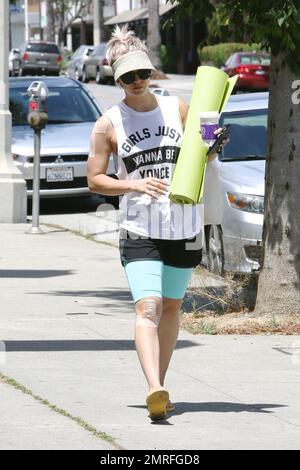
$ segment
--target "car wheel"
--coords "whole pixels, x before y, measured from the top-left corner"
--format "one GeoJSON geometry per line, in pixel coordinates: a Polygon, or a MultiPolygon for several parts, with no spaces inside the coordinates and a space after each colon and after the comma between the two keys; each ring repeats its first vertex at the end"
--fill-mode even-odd
{"type": "Polygon", "coordinates": [[[220,225],[210,225],[207,232],[207,238],[206,242],[207,246],[207,250],[208,269],[212,272],[221,276],[224,274],[224,263],[225,259],[224,254],[224,249],[222,229],[220,225]]]}
{"type": "Polygon", "coordinates": [[[87,73],[85,68],[83,68],[82,73],[82,74],[81,78],[83,83],[87,83],[88,81],[87,73]]]}
{"type": "Polygon", "coordinates": [[[80,77],[79,71],[76,67],[75,72],[75,79],[79,81],[81,81],[82,77],[81,75],[80,77]]]}
{"type": "Polygon", "coordinates": [[[96,73],[96,83],[99,84],[104,84],[105,82],[105,81],[101,76],[101,72],[99,68],[97,68],[96,73]]]}

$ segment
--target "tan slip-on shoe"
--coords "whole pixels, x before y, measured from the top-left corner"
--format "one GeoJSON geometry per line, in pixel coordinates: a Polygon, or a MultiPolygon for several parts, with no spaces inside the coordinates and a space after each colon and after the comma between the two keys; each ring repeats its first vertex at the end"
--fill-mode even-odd
{"type": "Polygon", "coordinates": [[[167,417],[167,405],[169,401],[169,394],[167,390],[157,390],[149,394],[146,399],[147,409],[148,407],[149,416],[152,421],[156,421],[168,418],[167,417]]]}

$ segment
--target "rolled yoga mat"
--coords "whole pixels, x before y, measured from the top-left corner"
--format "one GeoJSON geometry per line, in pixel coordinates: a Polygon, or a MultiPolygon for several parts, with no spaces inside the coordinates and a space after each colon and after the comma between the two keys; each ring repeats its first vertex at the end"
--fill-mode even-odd
{"type": "Polygon", "coordinates": [[[234,76],[230,78],[226,73],[216,68],[207,66],[198,67],[195,80],[182,143],[178,158],[171,183],[169,197],[172,202],[184,204],[195,204],[199,202],[203,196],[204,178],[207,159],[207,148],[202,139],[200,131],[200,120],[199,116],[200,112],[209,111],[217,111],[221,113],[235,85],[238,75],[234,76]]]}

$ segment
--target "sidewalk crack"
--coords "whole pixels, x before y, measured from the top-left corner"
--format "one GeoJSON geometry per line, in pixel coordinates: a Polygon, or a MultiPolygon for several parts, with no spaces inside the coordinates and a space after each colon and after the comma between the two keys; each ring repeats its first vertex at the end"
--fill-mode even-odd
{"type": "Polygon", "coordinates": [[[41,404],[53,411],[71,420],[98,439],[109,443],[117,450],[126,450],[117,443],[113,437],[104,432],[98,430],[93,426],[88,423],[83,419],[79,417],[74,416],[64,409],[60,408],[46,400],[35,394],[32,391],[16,381],[16,380],[10,377],[5,375],[0,372],[0,382],[4,383],[11,386],[17,390],[25,394],[30,396],[41,404]]]}

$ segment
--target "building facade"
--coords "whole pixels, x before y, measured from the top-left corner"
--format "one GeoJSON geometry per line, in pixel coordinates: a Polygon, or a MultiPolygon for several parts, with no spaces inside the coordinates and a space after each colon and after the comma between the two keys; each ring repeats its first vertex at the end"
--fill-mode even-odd
{"type": "MultiPolygon", "coordinates": [[[[172,14],[177,6],[168,3],[164,0],[160,0],[159,12],[161,21],[162,54],[165,71],[175,73],[194,74],[199,63],[197,52],[197,46],[206,36],[206,28],[204,22],[196,24],[192,18],[176,21],[173,26],[164,29],[163,25],[172,14]]],[[[46,0],[17,0],[16,6],[11,8],[11,47],[19,47],[26,37],[36,39],[46,39],[46,29],[47,23],[46,0]]],[[[148,0],[103,0],[104,30],[106,40],[108,40],[115,25],[128,24],[142,40],[147,40],[148,0]]],[[[73,21],[64,36],[64,44],[69,51],[74,51],[82,44],[93,44],[93,1],[89,1],[81,16],[73,21]]]]}

